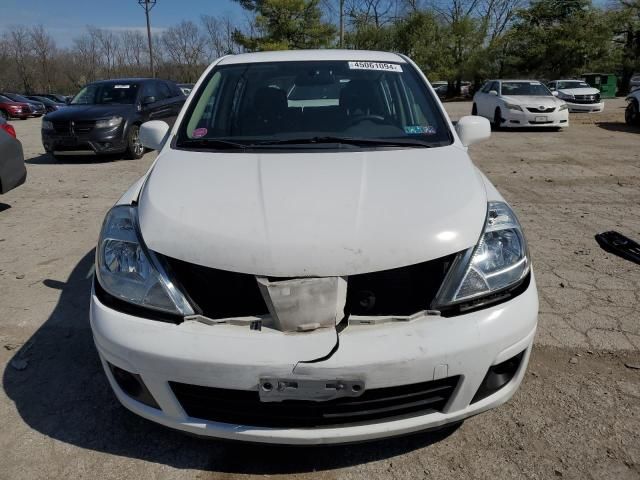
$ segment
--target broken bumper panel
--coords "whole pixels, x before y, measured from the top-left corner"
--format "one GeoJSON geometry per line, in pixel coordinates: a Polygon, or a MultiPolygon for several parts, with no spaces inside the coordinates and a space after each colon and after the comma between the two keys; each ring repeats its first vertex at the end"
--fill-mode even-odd
{"type": "MultiPolygon", "coordinates": [[[[490,308],[454,317],[424,316],[410,321],[385,323],[376,325],[350,325],[340,333],[338,343],[331,355],[327,355],[326,348],[331,337],[336,341],[333,328],[298,334],[285,334],[267,329],[259,331],[232,325],[207,325],[197,322],[172,325],[129,316],[106,307],[93,294],[91,305],[91,323],[95,342],[111,385],[121,403],[135,413],[166,426],[199,435],[255,442],[293,444],[324,444],[363,441],[436,428],[459,421],[504,403],[515,393],[524,375],[536,330],[538,301],[533,278],[528,290],[512,300],[490,308]],[[372,394],[378,402],[382,391],[391,395],[396,389],[419,388],[421,392],[446,384],[455,386],[447,390],[446,398],[436,406],[415,409],[387,417],[356,417],[311,426],[303,423],[275,427],[209,420],[188,415],[186,410],[194,411],[183,398],[184,406],[178,399],[176,384],[187,385],[186,390],[192,393],[200,387],[211,390],[240,391],[242,395],[258,395],[261,379],[307,378],[311,380],[356,379],[364,384],[365,392],[359,397],[330,400],[337,403],[367,400],[372,394]],[[490,368],[521,353],[525,352],[512,378],[498,390],[479,400],[473,401],[490,368]],[[140,376],[159,408],[154,408],[135,400],[121,389],[113,376],[109,364],[140,376]]],[[[267,405],[278,407],[285,404],[270,401],[267,405]]]]}

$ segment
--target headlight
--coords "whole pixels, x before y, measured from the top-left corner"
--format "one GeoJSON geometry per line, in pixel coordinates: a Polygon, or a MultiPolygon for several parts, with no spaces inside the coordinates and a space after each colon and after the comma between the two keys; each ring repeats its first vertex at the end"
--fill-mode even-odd
{"type": "Polygon", "coordinates": [[[563,103],[559,108],[558,110],[561,111],[566,110],[568,109],[568,105],[565,103],[563,103]]]}
{"type": "Polygon", "coordinates": [[[133,304],[165,312],[184,316],[194,314],[193,309],[187,300],[171,281],[153,253],[147,250],[140,236],[137,218],[137,208],[130,206],[116,206],[109,211],[103,224],[96,255],[96,271],[97,279],[103,289],[113,296],[133,304]]]}
{"type": "Polygon", "coordinates": [[[42,129],[45,130],[53,130],[53,124],[52,122],[47,120],[43,120],[42,123],[42,129]]]}
{"type": "Polygon", "coordinates": [[[119,116],[115,116],[109,119],[97,121],[95,125],[96,128],[110,128],[115,127],[121,124],[124,118],[119,116]]]}
{"type": "Polygon", "coordinates": [[[521,106],[514,104],[507,103],[505,104],[506,108],[507,108],[511,110],[523,111],[521,106]]]}
{"type": "Polygon", "coordinates": [[[520,225],[514,213],[505,202],[489,202],[487,217],[483,233],[476,247],[468,250],[455,260],[434,302],[434,309],[471,300],[495,293],[517,284],[529,273],[530,267],[527,245],[520,225]]]}
{"type": "Polygon", "coordinates": [[[558,97],[565,100],[573,100],[575,99],[574,95],[571,95],[560,92],[558,92],[558,97]]]}

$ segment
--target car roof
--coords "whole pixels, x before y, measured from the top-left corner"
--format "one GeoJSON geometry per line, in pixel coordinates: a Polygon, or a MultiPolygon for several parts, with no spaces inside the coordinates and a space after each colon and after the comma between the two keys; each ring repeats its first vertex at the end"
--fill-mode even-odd
{"type": "Polygon", "coordinates": [[[332,49],[319,49],[315,50],[299,50],[277,51],[246,53],[227,56],[222,58],[219,64],[223,65],[268,62],[297,61],[314,61],[333,60],[356,61],[387,62],[406,63],[403,57],[395,53],[378,51],[358,50],[332,49]]]}

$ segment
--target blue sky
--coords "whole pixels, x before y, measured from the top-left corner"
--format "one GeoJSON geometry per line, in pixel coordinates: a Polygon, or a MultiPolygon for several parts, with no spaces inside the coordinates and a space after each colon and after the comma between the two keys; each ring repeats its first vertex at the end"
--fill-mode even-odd
{"type": "MultiPolygon", "coordinates": [[[[73,38],[81,33],[87,25],[116,30],[139,28],[144,30],[146,27],[143,9],[138,4],[138,0],[0,0],[0,32],[13,24],[34,25],[41,24],[45,26],[60,47],[71,46],[73,38]]],[[[243,24],[246,18],[246,13],[234,0],[158,0],[151,14],[152,26],[160,29],[170,26],[183,20],[198,20],[201,14],[230,16],[236,23],[243,24]]],[[[594,4],[603,5],[607,0],[594,0],[594,4]]]]}
{"type": "MultiPolygon", "coordinates": [[[[129,28],[146,28],[144,13],[137,0],[0,0],[0,32],[13,24],[34,25],[43,24],[61,47],[71,45],[72,38],[82,32],[87,25],[118,30],[129,28]]],[[[167,27],[186,19],[198,20],[201,14],[217,15],[228,15],[240,24],[244,21],[245,13],[236,2],[229,0],[157,0],[157,4],[151,13],[152,27],[167,27]]]]}

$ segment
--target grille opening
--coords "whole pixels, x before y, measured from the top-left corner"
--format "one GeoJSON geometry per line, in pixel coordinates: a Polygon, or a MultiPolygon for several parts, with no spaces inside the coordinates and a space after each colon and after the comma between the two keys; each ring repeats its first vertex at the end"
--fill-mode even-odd
{"type": "Polygon", "coordinates": [[[260,291],[254,275],[226,271],[202,266],[167,257],[162,257],[168,263],[171,274],[177,281],[182,291],[189,296],[206,317],[216,319],[250,316],[268,315],[269,311],[260,291]]]}
{"type": "MultiPolygon", "coordinates": [[[[404,267],[370,273],[349,276],[347,280],[347,297],[344,315],[374,316],[397,315],[410,315],[429,308],[456,254],[454,254],[445,257],[404,267]]],[[[172,258],[159,255],[166,262],[171,275],[184,293],[190,297],[204,315],[213,319],[236,317],[269,315],[268,309],[259,289],[255,276],[250,274],[237,273],[200,266],[172,258]]],[[[271,282],[289,280],[291,277],[268,277],[271,282]]]]}
{"type": "Polygon", "coordinates": [[[405,267],[371,273],[350,276],[348,280],[346,313],[361,316],[410,315],[419,311],[428,309],[436,295],[455,256],[451,255],[441,258],[405,267]]]}
{"type": "Polygon", "coordinates": [[[171,389],[187,414],[193,418],[218,422],[270,428],[298,428],[349,424],[443,411],[455,389],[460,377],[455,376],[444,379],[394,387],[366,390],[360,397],[347,397],[321,402],[301,400],[289,400],[281,402],[260,402],[258,391],[234,390],[200,386],[174,382],[170,382],[171,389]]]}

